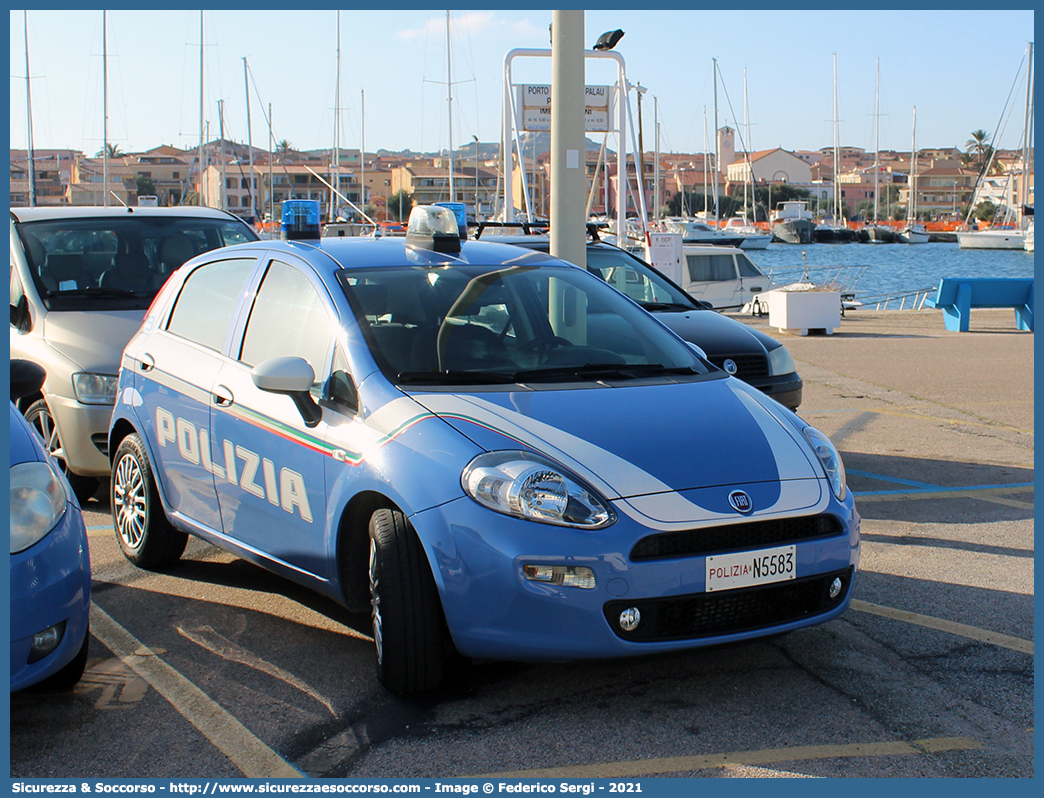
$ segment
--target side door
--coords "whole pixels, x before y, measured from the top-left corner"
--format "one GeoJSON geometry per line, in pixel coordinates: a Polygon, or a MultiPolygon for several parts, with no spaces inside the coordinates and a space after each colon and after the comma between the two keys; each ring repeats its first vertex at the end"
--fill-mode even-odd
{"type": "Polygon", "coordinates": [[[289,263],[289,256],[269,261],[252,302],[239,343],[215,377],[211,423],[213,445],[221,454],[222,472],[216,475],[217,493],[225,535],[263,555],[274,564],[328,579],[333,565],[327,562],[327,523],[325,473],[327,450],[325,443],[331,410],[323,408],[323,418],[314,427],[307,424],[290,396],[260,390],[253,382],[251,368],[275,357],[294,356],[306,359],[316,374],[311,394],[318,401],[331,366],[331,359],[340,324],[327,290],[304,263],[289,263]]]}
{"type": "Polygon", "coordinates": [[[736,268],[732,254],[719,254],[685,251],[685,256],[689,280],[686,289],[691,296],[710,303],[716,308],[730,307],[742,303],[738,302],[740,286],[736,273],[736,268]]]}
{"type": "Polygon", "coordinates": [[[155,469],[173,511],[207,531],[220,532],[222,528],[214,481],[216,466],[210,434],[211,389],[222,366],[242,293],[258,259],[252,257],[216,260],[194,269],[181,287],[168,317],[158,330],[143,340],[134,357],[135,385],[143,401],[142,414],[145,436],[152,444],[155,469]]]}
{"type": "Polygon", "coordinates": [[[753,296],[768,290],[772,287],[771,280],[743,252],[736,253],[736,260],[741,286],[741,295],[739,299],[739,305],[750,301],[753,296]]]}

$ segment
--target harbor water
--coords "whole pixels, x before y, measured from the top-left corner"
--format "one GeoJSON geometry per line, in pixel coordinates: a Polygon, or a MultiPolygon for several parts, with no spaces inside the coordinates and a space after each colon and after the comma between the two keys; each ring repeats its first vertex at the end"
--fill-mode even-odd
{"type": "MultiPolygon", "coordinates": [[[[855,243],[843,245],[818,244],[796,245],[773,243],[765,250],[747,251],[747,255],[779,284],[801,280],[806,263],[811,281],[818,283],[830,282],[840,284],[845,291],[854,291],[856,299],[869,306],[887,297],[934,289],[942,278],[1033,277],[1034,254],[1020,250],[962,250],[957,243],[931,243],[920,245],[855,243]]],[[[891,308],[899,307],[894,299],[891,308]]]]}

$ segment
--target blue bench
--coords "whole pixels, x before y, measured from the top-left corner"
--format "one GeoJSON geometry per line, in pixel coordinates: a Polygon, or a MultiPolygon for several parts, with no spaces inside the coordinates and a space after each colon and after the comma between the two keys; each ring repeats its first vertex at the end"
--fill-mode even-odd
{"type": "Polygon", "coordinates": [[[1034,331],[1034,278],[943,278],[940,282],[936,297],[927,299],[925,305],[943,310],[946,329],[953,331],[968,331],[970,310],[974,308],[1014,308],[1017,329],[1034,331]]]}

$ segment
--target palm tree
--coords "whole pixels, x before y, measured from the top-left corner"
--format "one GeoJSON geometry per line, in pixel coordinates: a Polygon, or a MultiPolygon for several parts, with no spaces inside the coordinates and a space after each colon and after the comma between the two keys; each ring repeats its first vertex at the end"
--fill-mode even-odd
{"type": "Polygon", "coordinates": [[[971,138],[965,143],[970,152],[974,154],[978,165],[981,171],[983,163],[990,153],[992,148],[989,143],[990,136],[986,130],[979,129],[971,132],[971,138]]]}
{"type": "Polygon", "coordinates": [[[96,153],[95,157],[107,157],[111,159],[114,158],[121,157],[125,154],[120,151],[119,145],[112,143],[107,144],[96,153]]]}
{"type": "Polygon", "coordinates": [[[279,155],[279,161],[282,162],[286,159],[287,155],[292,151],[293,147],[291,143],[288,140],[284,139],[277,143],[276,148],[279,155]]]}

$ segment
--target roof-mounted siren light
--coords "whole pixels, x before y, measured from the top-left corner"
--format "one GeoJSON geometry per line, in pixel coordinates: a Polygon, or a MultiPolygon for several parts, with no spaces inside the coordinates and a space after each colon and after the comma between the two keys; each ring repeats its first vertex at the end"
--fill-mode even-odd
{"type": "Polygon", "coordinates": [[[408,222],[406,237],[407,244],[441,253],[459,253],[461,248],[461,239],[456,215],[451,208],[433,205],[413,207],[408,222]]]}
{"type": "Polygon", "coordinates": [[[281,239],[286,240],[318,240],[321,234],[320,223],[320,203],[316,200],[284,200],[282,208],[281,239]]]}
{"type": "Polygon", "coordinates": [[[452,202],[446,201],[433,203],[435,206],[448,208],[454,212],[458,228],[460,240],[467,240],[467,211],[466,204],[462,202],[452,202]]]}

